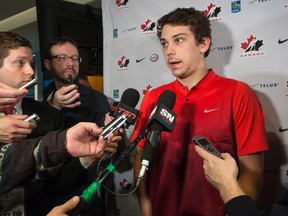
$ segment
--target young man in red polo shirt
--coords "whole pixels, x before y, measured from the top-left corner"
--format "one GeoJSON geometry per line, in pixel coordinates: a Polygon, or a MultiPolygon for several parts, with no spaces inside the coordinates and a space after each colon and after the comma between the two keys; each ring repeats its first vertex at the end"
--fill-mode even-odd
{"type": "MultiPolygon", "coordinates": [[[[218,191],[207,182],[203,174],[202,161],[195,151],[192,137],[199,135],[203,135],[214,144],[220,152],[228,152],[237,160],[240,171],[238,180],[242,190],[256,201],[260,191],[263,172],[263,153],[268,147],[264,124],[264,117],[261,106],[255,95],[249,86],[242,82],[218,76],[213,69],[208,69],[204,58],[208,56],[211,43],[211,30],[209,20],[203,13],[192,8],[179,8],[158,19],[158,34],[166,63],[176,80],[168,84],[159,87],[147,93],[144,98],[140,107],[141,115],[138,119],[131,141],[133,140],[142,129],[146,127],[151,112],[155,107],[160,94],[166,90],[172,90],[176,96],[176,100],[173,112],[178,115],[172,133],[163,132],[154,156],[155,160],[150,166],[147,174],[139,186],[138,195],[142,216],[153,215],[179,216],[183,215],[212,216],[225,215],[223,202],[218,191]]],[[[135,176],[137,178],[141,164],[141,158],[146,140],[142,140],[137,147],[137,153],[134,166],[135,176]]]]}

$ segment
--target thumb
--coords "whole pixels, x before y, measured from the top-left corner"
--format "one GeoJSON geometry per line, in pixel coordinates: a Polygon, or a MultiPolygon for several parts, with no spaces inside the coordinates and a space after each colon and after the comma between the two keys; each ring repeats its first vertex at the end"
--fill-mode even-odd
{"type": "Polygon", "coordinates": [[[225,160],[231,159],[233,157],[228,153],[221,153],[221,157],[225,160]]]}

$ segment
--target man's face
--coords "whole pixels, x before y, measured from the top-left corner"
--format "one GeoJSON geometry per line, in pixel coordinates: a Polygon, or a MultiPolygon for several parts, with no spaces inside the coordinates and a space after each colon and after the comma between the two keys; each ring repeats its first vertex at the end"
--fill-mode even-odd
{"type": "Polygon", "coordinates": [[[80,56],[77,49],[73,44],[69,43],[65,43],[61,45],[56,45],[51,48],[51,56],[64,56],[73,57],[71,58],[62,59],[56,57],[51,59],[49,64],[50,64],[51,69],[48,68],[52,73],[55,79],[61,82],[62,82],[66,83],[70,75],[74,79],[78,76],[79,68],[79,62],[72,59],[74,56],[74,59],[80,56]]]}
{"type": "Polygon", "coordinates": [[[31,49],[27,47],[20,47],[16,49],[11,49],[8,56],[3,60],[3,65],[0,69],[0,81],[12,87],[17,88],[18,88],[22,86],[31,80],[34,75],[34,71],[32,66],[33,62],[33,54],[31,49]]]}
{"type": "Polygon", "coordinates": [[[174,76],[179,80],[188,78],[199,72],[204,66],[204,57],[203,53],[206,52],[209,46],[205,44],[197,44],[197,43],[193,34],[190,30],[188,26],[181,26],[165,24],[162,30],[161,38],[160,43],[161,41],[162,48],[166,63],[169,68],[174,76]]]}

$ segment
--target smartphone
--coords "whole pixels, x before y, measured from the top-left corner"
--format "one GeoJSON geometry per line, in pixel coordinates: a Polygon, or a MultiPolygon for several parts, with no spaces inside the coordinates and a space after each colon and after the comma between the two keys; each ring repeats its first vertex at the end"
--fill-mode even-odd
{"type": "Polygon", "coordinates": [[[19,90],[26,88],[28,90],[37,84],[38,84],[38,80],[35,78],[33,79],[29,82],[19,88],[19,90]]]}
{"type": "Polygon", "coordinates": [[[126,122],[127,118],[124,114],[120,116],[119,116],[114,119],[107,125],[103,128],[103,132],[100,134],[105,138],[107,138],[108,135],[118,129],[126,122]]]}
{"type": "Polygon", "coordinates": [[[195,144],[199,146],[210,153],[220,158],[222,158],[221,155],[221,153],[207,140],[204,136],[200,135],[198,136],[196,136],[192,138],[192,140],[195,144]]]}
{"type": "MultiPolygon", "coordinates": [[[[70,74],[67,80],[67,84],[70,85],[74,84],[77,85],[76,79],[75,81],[71,75],[70,74]]],[[[80,97],[79,97],[74,101],[72,102],[74,103],[80,101],[80,97]]]]}
{"type": "Polygon", "coordinates": [[[29,122],[33,122],[37,124],[40,120],[40,117],[35,113],[31,115],[24,120],[24,121],[29,122]]]}
{"type": "Polygon", "coordinates": [[[67,82],[69,85],[74,84],[75,84],[75,81],[71,75],[70,75],[67,80],[67,82]]]}

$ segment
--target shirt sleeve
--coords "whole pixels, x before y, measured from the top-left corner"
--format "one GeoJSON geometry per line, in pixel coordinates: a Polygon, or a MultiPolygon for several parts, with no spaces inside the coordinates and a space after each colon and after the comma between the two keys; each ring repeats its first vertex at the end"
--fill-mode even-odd
{"type": "Polygon", "coordinates": [[[65,147],[66,131],[61,132],[59,131],[53,131],[55,132],[50,132],[46,135],[40,138],[23,140],[18,142],[0,146],[0,194],[6,193],[15,187],[19,186],[23,186],[31,182],[36,179],[43,179],[54,175],[63,163],[71,159],[70,155],[65,147]]]}
{"type": "Polygon", "coordinates": [[[268,150],[268,145],[266,133],[265,129],[265,125],[264,114],[260,103],[257,97],[251,88],[246,84],[242,82],[239,82],[236,87],[232,102],[233,112],[233,116],[235,124],[235,128],[237,148],[238,155],[240,156],[268,150]]]}

